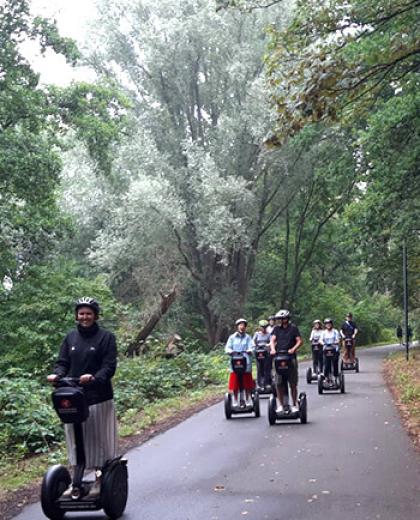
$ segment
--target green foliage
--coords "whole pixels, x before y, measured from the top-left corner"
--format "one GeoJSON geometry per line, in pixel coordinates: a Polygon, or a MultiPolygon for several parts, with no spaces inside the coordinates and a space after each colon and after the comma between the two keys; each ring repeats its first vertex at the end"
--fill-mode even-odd
{"type": "Polygon", "coordinates": [[[226,360],[222,353],[214,352],[210,354],[191,353],[185,352],[172,359],[138,357],[131,360],[124,360],[119,365],[115,380],[115,390],[118,414],[120,417],[133,410],[141,410],[147,403],[166,397],[177,395],[191,389],[198,389],[209,385],[223,382],[226,377],[226,360]]]}
{"type": "Polygon", "coordinates": [[[53,362],[57,356],[58,350],[65,335],[74,324],[74,302],[78,297],[87,295],[94,296],[100,301],[105,319],[115,315],[116,304],[103,276],[92,278],[83,277],[80,266],[70,263],[58,262],[30,267],[24,280],[16,280],[11,292],[1,291],[0,296],[0,335],[1,341],[0,374],[4,374],[9,367],[19,367],[33,374],[44,374],[51,369],[53,362]]]}
{"type": "Polygon", "coordinates": [[[48,450],[51,444],[62,438],[62,429],[57,420],[50,398],[50,387],[40,385],[31,374],[18,369],[12,369],[7,371],[0,380],[0,422],[2,426],[0,433],[0,455],[3,456],[7,453],[13,452],[19,458],[28,453],[40,453],[48,450]]]}
{"type": "Polygon", "coordinates": [[[334,121],[341,119],[352,121],[371,110],[381,96],[392,94],[392,86],[404,86],[418,66],[419,41],[414,30],[419,18],[419,3],[408,0],[386,1],[357,0],[350,2],[343,0],[298,0],[294,19],[285,31],[279,31],[273,26],[270,30],[272,40],[267,59],[268,69],[278,116],[278,136],[282,141],[307,125],[321,120],[334,121]]]}
{"type": "Polygon", "coordinates": [[[116,140],[122,118],[123,99],[109,86],[73,85],[66,89],[49,89],[39,84],[39,78],[21,52],[20,43],[31,40],[44,52],[48,49],[64,55],[70,63],[74,63],[79,55],[74,41],[60,37],[56,24],[39,17],[31,18],[28,0],[5,0],[0,7],[0,231],[0,280],[6,274],[12,276],[17,271],[22,272],[31,262],[44,260],[62,233],[63,223],[56,202],[56,197],[61,165],[58,148],[62,145],[60,137],[71,129],[75,129],[77,137],[84,140],[100,168],[109,169],[111,143],[116,140]]]}

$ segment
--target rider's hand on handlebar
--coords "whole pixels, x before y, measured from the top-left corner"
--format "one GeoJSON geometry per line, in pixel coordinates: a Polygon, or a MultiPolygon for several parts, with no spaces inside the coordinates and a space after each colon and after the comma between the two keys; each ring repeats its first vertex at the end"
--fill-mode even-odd
{"type": "Polygon", "coordinates": [[[79,379],[80,384],[87,384],[91,382],[95,379],[93,375],[91,374],[84,374],[80,376],[80,381],[79,379]]]}
{"type": "Polygon", "coordinates": [[[47,376],[47,380],[49,383],[53,383],[57,381],[58,381],[59,377],[57,374],[51,374],[47,376]]]}

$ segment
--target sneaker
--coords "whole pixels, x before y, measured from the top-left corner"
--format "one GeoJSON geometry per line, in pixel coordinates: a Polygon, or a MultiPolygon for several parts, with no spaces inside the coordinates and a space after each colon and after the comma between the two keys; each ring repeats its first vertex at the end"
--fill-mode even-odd
{"type": "Polygon", "coordinates": [[[94,482],[90,488],[89,492],[89,496],[92,497],[99,496],[101,491],[101,478],[96,478],[95,482],[94,482]]]}
{"type": "Polygon", "coordinates": [[[280,406],[277,406],[276,411],[276,413],[283,413],[284,411],[284,407],[282,405],[278,405],[280,406]]]}
{"type": "Polygon", "coordinates": [[[253,406],[253,402],[251,398],[247,398],[245,402],[247,407],[251,407],[253,406]]]}
{"type": "Polygon", "coordinates": [[[62,497],[70,498],[73,486],[72,485],[71,483],[68,488],[63,492],[62,497]]]}
{"type": "Polygon", "coordinates": [[[294,405],[292,405],[291,408],[291,413],[297,413],[299,410],[298,406],[294,405]]]}

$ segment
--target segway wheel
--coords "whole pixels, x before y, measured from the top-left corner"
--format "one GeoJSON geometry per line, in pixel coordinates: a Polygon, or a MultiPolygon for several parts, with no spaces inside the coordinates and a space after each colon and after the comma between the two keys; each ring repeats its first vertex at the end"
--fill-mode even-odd
{"type": "Polygon", "coordinates": [[[318,378],[318,394],[323,394],[323,379],[321,375],[318,378]]]}
{"type": "Polygon", "coordinates": [[[69,486],[71,482],[71,478],[67,469],[62,465],[54,465],[48,470],[43,479],[41,489],[41,503],[42,509],[46,517],[52,520],[62,520],[64,516],[64,513],[57,504],[57,500],[69,486]]]}
{"type": "Polygon", "coordinates": [[[299,396],[299,402],[300,420],[301,424],[306,424],[307,422],[307,398],[305,393],[301,393],[299,396]]]}
{"type": "Polygon", "coordinates": [[[344,375],[342,372],[340,375],[340,389],[341,393],[345,393],[345,382],[344,375]]]}
{"type": "Polygon", "coordinates": [[[356,373],[359,373],[359,361],[357,357],[355,360],[355,369],[356,373]]]}
{"type": "Polygon", "coordinates": [[[311,384],[312,380],[312,369],[313,368],[309,367],[306,372],[306,378],[307,384],[311,384]]]}
{"type": "Polygon", "coordinates": [[[268,420],[270,425],[274,425],[276,421],[276,398],[272,395],[271,395],[268,402],[268,420]]]}
{"type": "Polygon", "coordinates": [[[259,418],[260,416],[260,407],[259,394],[256,392],[254,395],[254,413],[256,418],[259,418]]]}
{"type": "Polygon", "coordinates": [[[344,369],[344,363],[342,359],[341,362],[340,368],[341,366],[340,370],[343,371],[344,369]]]}
{"type": "Polygon", "coordinates": [[[230,393],[226,393],[224,399],[224,404],[225,416],[227,420],[231,419],[232,413],[232,397],[230,393]]]}
{"type": "Polygon", "coordinates": [[[111,520],[115,520],[121,517],[125,509],[128,496],[128,474],[125,460],[121,460],[113,465],[105,472],[101,489],[101,501],[104,512],[111,520]]]}

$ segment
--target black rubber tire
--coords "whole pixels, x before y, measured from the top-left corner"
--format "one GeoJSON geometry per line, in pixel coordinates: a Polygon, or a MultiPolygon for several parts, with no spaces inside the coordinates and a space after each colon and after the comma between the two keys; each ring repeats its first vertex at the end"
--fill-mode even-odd
{"type": "Polygon", "coordinates": [[[276,422],[276,410],[275,412],[276,406],[276,398],[272,395],[271,395],[268,401],[268,420],[270,425],[274,425],[276,422]]]}
{"type": "Polygon", "coordinates": [[[224,404],[225,416],[227,420],[231,419],[232,415],[232,405],[231,407],[232,398],[230,393],[226,393],[224,397],[224,404]]]}
{"type": "Polygon", "coordinates": [[[299,402],[300,420],[301,424],[306,424],[307,422],[307,398],[305,393],[301,393],[299,397],[299,402]]]}
{"type": "Polygon", "coordinates": [[[256,418],[259,418],[260,416],[260,407],[259,394],[257,393],[255,393],[254,398],[254,413],[256,418]]]}
{"type": "Polygon", "coordinates": [[[111,520],[115,520],[121,517],[125,509],[128,496],[128,476],[127,467],[125,462],[120,461],[111,466],[110,469],[105,472],[101,488],[101,501],[104,512],[111,520]]]}
{"type": "Polygon", "coordinates": [[[356,373],[359,373],[359,361],[357,357],[355,360],[355,369],[356,373]]]}
{"type": "Polygon", "coordinates": [[[318,379],[318,394],[322,395],[323,393],[323,380],[322,376],[319,376],[318,379]]]}
{"type": "Polygon", "coordinates": [[[343,360],[341,360],[341,363],[340,368],[342,372],[344,369],[344,364],[343,360]]]}
{"type": "Polygon", "coordinates": [[[341,393],[345,393],[345,380],[344,375],[342,372],[340,375],[340,389],[341,393]]]}
{"type": "Polygon", "coordinates": [[[71,478],[68,469],[62,465],[54,465],[47,471],[43,478],[41,489],[41,503],[42,509],[46,517],[52,520],[62,520],[64,516],[65,512],[58,507],[55,502],[69,486],[71,482],[71,478]]]}
{"type": "Polygon", "coordinates": [[[306,372],[306,378],[307,384],[311,384],[312,380],[312,369],[313,368],[309,367],[306,372]]]}

